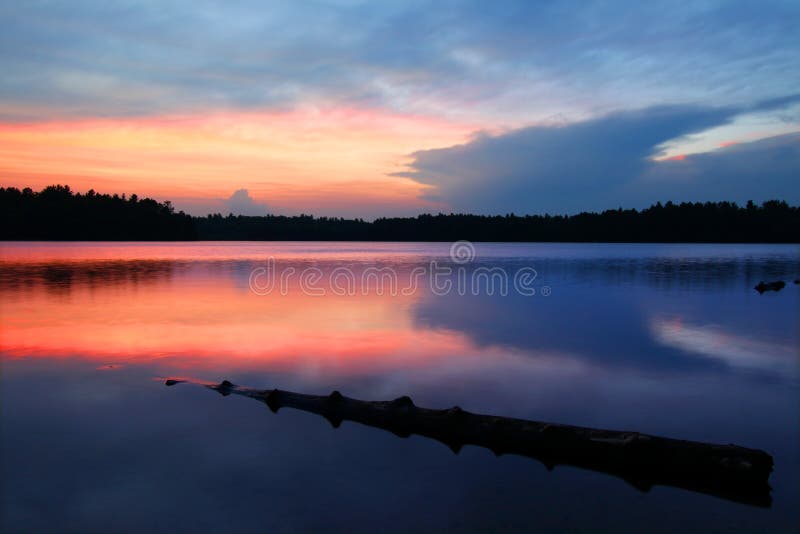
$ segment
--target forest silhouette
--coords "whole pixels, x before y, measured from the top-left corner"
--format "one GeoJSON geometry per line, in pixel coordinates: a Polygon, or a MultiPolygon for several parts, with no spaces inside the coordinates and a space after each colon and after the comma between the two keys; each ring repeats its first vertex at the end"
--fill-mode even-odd
{"type": "Polygon", "coordinates": [[[53,185],[36,192],[31,189],[0,188],[0,240],[283,240],[358,241],[453,241],[457,240],[528,242],[643,242],[800,243],[800,207],[788,205],[785,201],[771,200],[758,205],[749,200],[744,207],[732,202],[658,203],[642,210],[618,208],[596,213],[585,212],[573,215],[514,215],[428,214],[402,218],[379,218],[373,221],[307,215],[289,216],[275,215],[251,216],[212,214],[205,217],[195,217],[174,209],[169,201],[160,202],[135,195],[99,194],[91,190],[84,194],[73,192],[68,185],[53,185]]]}

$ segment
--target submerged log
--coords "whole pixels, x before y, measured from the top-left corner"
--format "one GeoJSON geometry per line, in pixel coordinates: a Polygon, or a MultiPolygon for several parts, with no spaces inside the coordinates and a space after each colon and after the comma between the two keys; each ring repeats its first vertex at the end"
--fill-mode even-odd
{"type": "Polygon", "coordinates": [[[774,282],[765,283],[764,281],[760,281],[758,285],[756,285],[754,289],[755,289],[761,294],[767,291],[779,291],[783,289],[786,285],[783,280],[773,281],[774,282]]]}
{"type": "MultiPolygon", "coordinates": [[[[537,459],[550,470],[557,465],[568,465],[618,476],[645,493],[654,485],[671,486],[761,507],[772,506],[768,480],[773,468],[773,458],[766,452],[730,444],[724,445],[667,438],[627,431],[606,430],[471,413],[457,407],[441,410],[417,407],[407,395],[390,401],[365,401],[349,398],[336,391],[326,396],[310,395],[275,389],[261,390],[239,387],[226,380],[219,384],[196,382],[225,396],[233,394],[249,397],[264,402],[274,414],[282,407],[289,407],[323,416],[337,429],[343,421],[352,421],[389,431],[400,437],[407,437],[414,434],[440,441],[457,454],[464,445],[476,445],[490,450],[497,455],[514,454],[537,459]]],[[[168,379],[165,385],[174,385],[187,380],[168,379]]]]}

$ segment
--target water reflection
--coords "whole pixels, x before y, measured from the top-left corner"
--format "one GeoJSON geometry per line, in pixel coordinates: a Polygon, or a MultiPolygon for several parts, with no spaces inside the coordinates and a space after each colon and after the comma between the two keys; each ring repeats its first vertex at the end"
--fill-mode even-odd
{"type": "Polygon", "coordinates": [[[410,397],[405,396],[389,401],[364,401],[346,397],[337,391],[322,396],[274,389],[260,390],[238,386],[226,380],[218,384],[177,378],[167,378],[164,385],[171,386],[188,382],[213,390],[224,396],[239,395],[264,403],[275,414],[284,406],[322,416],[337,430],[345,420],[388,431],[401,438],[418,435],[443,443],[457,455],[466,444],[486,448],[496,455],[514,454],[538,460],[551,470],[557,465],[570,465],[619,477],[641,491],[648,492],[656,485],[667,485],[756,506],[769,507],[772,503],[768,481],[773,468],[773,458],[766,452],[733,445],[721,445],[670,439],[633,432],[586,428],[466,412],[458,406],[443,410],[433,410],[416,406],[410,397]]]}
{"type": "Polygon", "coordinates": [[[120,530],[154,529],[149,517],[204,530],[213,525],[248,530],[346,528],[357,513],[364,528],[385,529],[388,520],[403,529],[492,528],[501,517],[509,528],[613,528],[619,521],[645,528],[656,518],[676,528],[690,520],[711,529],[730,524],[785,530],[794,520],[795,481],[799,477],[797,335],[798,285],[760,295],[752,287],[760,280],[795,279],[800,273],[796,246],[477,245],[478,257],[465,268],[498,267],[512,271],[531,266],[537,270],[536,288],[551,287],[551,295],[433,294],[425,284],[409,294],[306,295],[295,279],[285,294],[255,295],[249,288],[249,274],[272,255],[279,266],[316,267],[326,274],[341,266],[360,272],[369,267],[391,267],[403,276],[433,260],[447,261],[449,244],[303,244],[3,244],[0,248],[0,413],[3,471],[3,502],[1,531],[47,530],[38,517],[61,517],[72,530],[101,530],[104,523],[120,530]],[[604,428],[624,428],[694,440],[740,444],[769,451],[776,459],[773,509],[766,512],[656,489],[643,500],[617,481],[566,470],[549,475],[507,457],[496,461],[466,448],[455,463],[415,439],[399,446],[364,429],[353,429],[332,443],[325,430],[299,415],[281,415],[281,423],[265,423],[260,411],[201,400],[190,392],[162,393],[148,379],[169,374],[317,392],[338,389],[349,396],[379,399],[410,395],[422,405],[438,408],[458,404],[470,411],[604,428]],[[588,503],[579,515],[570,511],[576,501],[588,503]],[[471,523],[453,523],[467,509],[471,523]],[[682,510],[664,520],[662,509],[682,510]],[[325,449],[297,444],[327,442],[325,449]],[[460,513],[441,514],[442,505],[460,513]],[[415,513],[400,513],[393,502],[415,513]],[[343,483],[348,491],[330,492],[343,483]]]}
{"type": "Polygon", "coordinates": [[[52,357],[90,359],[100,365],[158,361],[199,374],[212,369],[283,372],[326,377],[374,376],[384,380],[413,373],[432,377],[469,372],[499,376],[540,374],[542,369],[606,372],[625,369],[657,375],[714,374],[745,371],[770,379],[797,384],[796,292],[760,295],[753,291],[751,278],[790,277],[800,270],[793,247],[744,247],[737,256],[735,247],[614,246],[577,248],[573,246],[487,245],[478,248],[479,257],[465,266],[451,263],[446,245],[287,244],[264,245],[68,244],[4,247],[0,282],[3,330],[0,346],[5,357],[52,357]],[[510,279],[522,268],[536,268],[538,294],[531,296],[512,290],[502,295],[483,285],[480,291],[459,291],[459,275],[482,269],[502,269],[510,279]],[[274,258],[277,268],[299,272],[311,267],[323,275],[316,283],[323,296],[310,293],[297,276],[288,280],[285,290],[258,295],[251,290],[251,273],[265,265],[265,257],[274,258]],[[365,269],[390,269],[400,282],[400,292],[379,291],[367,284],[340,295],[331,286],[332,274],[344,269],[353,274],[353,282],[360,285],[365,269]],[[405,289],[415,270],[433,261],[451,268],[452,291],[437,294],[424,280],[411,291],[405,289]],[[542,286],[553,291],[544,297],[542,286]]]}
{"type": "Polygon", "coordinates": [[[43,289],[54,295],[67,295],[75,289],[80,291],[85,290],[103,290],[112,286],[128,286],[151,285],[163,280],[170,280],[176,270],[187,264],[166,260],[141,261],[143,260],[98,262],[89,260],[78,262],[28,263],[4,262],[0,271],[0,290],[11,299],[24,293],[43,289]]]}
{"type": "Polygon", "coordinates": [[[740,286],[733,292],[719,292],[709,301],[710,293],[690,287],[669,290],[629,284],[588,286],[574,283],[568,278],[555,283],[551,298],[528,298],[513,294],[504,297],[483,295],[471,296],[450,295],[421,301],[413,311],[415,324],[420,328],[459,330],[480,347],[504,347],[533,354],[560,352],[602,367],[622,367],[657,372],[726,372],[742,363],[724,356],[737,352],[748,352],[749,369],[764,371],[779,379],[797,378],[795,314],[797,295],[791,295],[782,301],[775,299],[763,300],[739,279],[740,286]],[[677,334],[678,326],[703,320],[713,322],[705,327],[683,328],[683,335],[677,334]],[[739,332],[737,336],[725,335],[726,331],[739,332]]]}
{"type": "Polygon", "coordinates": [[[702,325],[687,323],[679,318],[653,318],[650,323],[652,333],[655,339],[665,346],[672,347],[693,355],[714,359],[734,368],[753,369],[772,373],[779,377],[793,377],[798,370],[797,353],[797,346],[790,343],[769,342],[751,338],[728,331],[716,325],[702,325]]]}

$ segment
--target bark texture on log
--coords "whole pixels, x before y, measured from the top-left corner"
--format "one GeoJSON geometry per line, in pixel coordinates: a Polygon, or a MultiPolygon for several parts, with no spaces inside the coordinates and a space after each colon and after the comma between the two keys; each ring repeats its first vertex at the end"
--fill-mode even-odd
{"type": "MultiPolygon", "coordinates": [[[[763,507],[771,506],[771,489],[767,481],[773,468],[773,457],[766,452],[730,444],[724,445],[666,438],[634,432],[597,429],[471,413],[456,407],[440,410],[417,407],[408,396],[389,401],[365,401],[349,398],[336,391],[326,396],[311,395],[279,390],[258,390],[237,386],[226,380],[219,384],[194,382],[225,395],[236,394],[262,401],[275,413],[284,406],[324,416],[335,429],[344,421],[351,421],[389,431],[403,438],[415,434],[442,442],[457,454],[464,445],[474,445],[489,449],[497,455],[514,454],[537,459],[550,469],[557,465],[568,465],[609,474],[622,478],[641,491],[647,491],[654,485],[670,486],[703,493],[738,502],[763,507]]],[[[187,381],[180,379],[167,379],[166,386],[187,381]]]]}

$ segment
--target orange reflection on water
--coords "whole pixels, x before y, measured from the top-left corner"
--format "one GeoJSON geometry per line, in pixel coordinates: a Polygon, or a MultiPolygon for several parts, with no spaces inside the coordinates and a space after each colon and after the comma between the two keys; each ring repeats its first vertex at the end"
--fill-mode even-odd
{"type": "MultiPolygon", "coordinates": [[[[165,244],[130,246],[127,260],[107,259],[106,254],[119,258],[126,245],[118,245],[116,251],[97,246],[101,258],[90,258],[91,247],[81,247],[79,256],[69,256],[71,245],[51,245],[37,252],[36,247],[4,248],[0,289],[2,297],[0,349],[4,358],[56,357],[89,360],[97,363],[141,362],[170,358],[171,365],[193,369],[233,365],[264,369],[312,368],[345,373],[424,366],[470,350],[470,342],[460,333],[421,328],[414,324],[410,309],[423,296],[421,291],[394,295],[371,292],[340,296],[329,293],[321,297],[304,294],[294,282],[283,295],[278,290],[268,295],[257,295],[248,288],[249,271],[263,263],[242,258],[256,258],[255,251],[245,251],[243,256],[221,260],[211,248],[204,251],[212,260],[191,262],[165,244]]],[[[347,250],[316,265],[326,271],[346,260],[365,261],[356,250],[347,250]]],[[[293,258],[291,248],[285,247],[277,252],[278,258],[293,258]]]]}
{"type": "Polygon", "coordinates": [[[60,242],[18,241],[20,242],[0,242],[0,266],[14,267],[24,268],[48,264],[53,267],[76,266],[80,263],[82,268],[108,265],[108,262],[140,262],[162,260],[175,264],[202,261],[263,261],[270,257],[279,260],[310,261],[343,261],[366,262],[389,258],[419,261],[422,254],[430,254],[432,249],[438,256],[445,257],[449,254],[450,243],[403,243],[401,247],[397,243],[323,242],[265,242],[243,241],[160,242],[60,242]]]}

